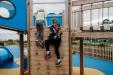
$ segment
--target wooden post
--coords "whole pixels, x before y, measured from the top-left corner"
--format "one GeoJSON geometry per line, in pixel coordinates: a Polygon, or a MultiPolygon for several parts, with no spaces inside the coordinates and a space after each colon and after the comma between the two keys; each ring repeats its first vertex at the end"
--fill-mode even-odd
{"type": "Polygon", "coordinates": [[[27,25],[28,37],[27,35],[28,43],[28,72],[29,74],[28,75],[32,74],[31,73],[31,67],[30,69],[31,65],[30,67],[31,63],[31,41],[30,43],[31,39],[30,41],[31,36],[31,32],[30,31],[31,27],[33,24],[32,20],[33,22],[33,16],[32,12],[33,14],[32,10],[33,12],[32,5],[32,0],[27,0],[27,23],[28,27],[27,25]]]}
{"type": "Polygon", "coordinates": [[[69,33],[68,37],[69,43],[69,75],[72,75],[72,51],[71,46],[72,48],[71,41],[71,23],[72,25],[71,21],[72,17],[71,19],[71,0],[69,0],[67,1],[68,5],[67,3],[68,9],[67,13],[68,17],[68,21],[69,33]]]}
{"type": "Polygon", "coordinates": [[[23,33],[21,31],[20,36],[20,61],[21,59],[20,64],[20,75],[24,75],[24,42],[23,37],[23,33]]]}
{"type": "Polygon", "coordinates": [[[80,38],[80,75],[84,75],[84,71],[83,58],[83,38],[80,38]]]}

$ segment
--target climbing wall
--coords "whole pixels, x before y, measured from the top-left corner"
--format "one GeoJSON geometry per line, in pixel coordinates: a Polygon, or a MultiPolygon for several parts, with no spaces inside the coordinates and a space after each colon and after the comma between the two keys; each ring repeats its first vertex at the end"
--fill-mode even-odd
{"type": "MultiPolygon", "coordinates": [[[[48,60],[46,60],[44,55],[45,53],[45,49],[41,48],[40,46],[36,46],[36,41],[35,43],[36,37],[36,28],[33,26],[31,26],[30,29],[30,35],[31,33],[30,40],[30,68],[31,72],[30,70],[30,75],[69,75],[69,47],[68,43],[69,45],[68,40],[68,29],[63,29],[62,42],[60,47],[60,51],[61,57],[63,61],[62,65],[58,66],[56,66],[56,57],[55,52],[53,47],[51,45],[50,49],[52,53],[52,57],[48,60]]],[[[44,39],[47,39],[48,32],[48,28],[45,28],[44,31],[44,39]]]]}

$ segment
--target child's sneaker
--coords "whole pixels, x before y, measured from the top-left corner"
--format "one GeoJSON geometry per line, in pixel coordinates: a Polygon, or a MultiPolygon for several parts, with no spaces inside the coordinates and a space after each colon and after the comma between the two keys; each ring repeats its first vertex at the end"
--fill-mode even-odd
{"type": "Polygon", "coordinates": [[[37,42],[40,40],[35,40],[37,42]]]}
{"type": "Polygon", "coordinates": [[[62,63],[61,59],[58,59],[56,64],[57,66],[61,64],[62,64],[62,63]]]}
{"type": "Polygon", "coordinates": [[[37,44],[38,45],[40,45],[43,49],[45,47],[44,42],[44,41],[39,40],[35,40],[37,44]]]}
{"type": "Polygon", "coordinates": [[[43,48],[44,48],[44,41],[39,41],[40,46],[43,48]]]}
{"type": "Polygon", "coordinates": [[[45,56],[47,59],[51,57],[51,53],[52,52],[48,51],[46,52],[46,56],[45,56]]]}

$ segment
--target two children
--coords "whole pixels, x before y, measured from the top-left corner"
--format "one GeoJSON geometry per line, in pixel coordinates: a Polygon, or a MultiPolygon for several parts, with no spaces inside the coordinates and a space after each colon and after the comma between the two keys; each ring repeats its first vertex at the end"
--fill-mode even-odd
{"type": "Polygon", "coordinates": [[[60,26],[57,24],[57,20],[55,19],[53,19],[52,22],[52,26],[49,28],[50,30],[48,37],[48,39],[43,42],[40,42],[40,45],[43,47],[47,48],[46,49],[46,56],[49,57],[51,56],[51,52],[49,48],[50,44],[53,44],[55,48],[55,53],[57,58],[57,62],[56,65],[58,65],[62,63],[60,54],[59,49],[61,41],[61,34],[62,34],[60,26]],[[43,45],[44,46],[42,46],[42,45],[43,45]]]}

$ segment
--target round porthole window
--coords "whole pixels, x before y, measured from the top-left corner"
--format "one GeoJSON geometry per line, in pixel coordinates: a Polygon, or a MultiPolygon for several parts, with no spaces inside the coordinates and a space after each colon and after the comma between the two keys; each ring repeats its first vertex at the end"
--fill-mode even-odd
{"type": "Polygon", "coordinates": [[[0,1],[0,18],[9,19],[15,16],[16,12],[16,10],[15,6],[12,2],[4,0],[0,1]]]}

